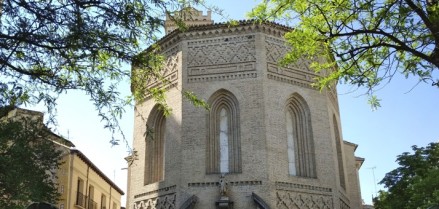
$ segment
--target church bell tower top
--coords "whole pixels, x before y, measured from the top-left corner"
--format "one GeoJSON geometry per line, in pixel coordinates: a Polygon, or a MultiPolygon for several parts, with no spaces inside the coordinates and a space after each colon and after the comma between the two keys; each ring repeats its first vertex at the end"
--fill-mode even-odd
{"type": "Polygon", "coordinates": [[[206,25],[213,24],[213,22],[211,18],[211,11],[207,11],[207,15],[203,15],[203,11],[196,10],[196,9],[190,6],[186,7],[185,6],[182,10],[176,11],[170,14],[171,15],[166,15],[165,28],[166,35],[178,28],[177,21],[181,21],[187,26],[206,25]]]}

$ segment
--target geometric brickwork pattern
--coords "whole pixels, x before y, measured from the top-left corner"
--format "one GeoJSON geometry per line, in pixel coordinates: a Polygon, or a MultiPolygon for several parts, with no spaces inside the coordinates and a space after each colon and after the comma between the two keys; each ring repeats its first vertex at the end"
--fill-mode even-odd
{"type": "Polygon", "coordinates": [[[284,58],[284,57],[290,49],[283,40],[267,36],[266,36],[265,40],[266,56],[267,62],[268,78],[305,87],[309,88],[315,74],[310,67],[311,61],[306,59],[299,59],[296,63],[292,63],[286,66],[280,66],[278,62],[284,58]]]}
{"type": "Polygon", "coordinates": [[[178,75],[178,64],[180,59],[179,54],[175,53],[171,54],[165,53],[165,57],[166,57],[163,67],[164,67],[159,73],[159,75],[155,76],[149,77],[146,83],[148,88],[156,87],[156,86],[160,85],[164,82],[166,87],[167,86],[173,85],[177,83],[178,75]]]}
{"type": "Polygon", "coordinates": [[[176,207],[176,194],[174,193],[172,194],[170,194],[157,197],[144,200],[140,201],[136,201],[134,204],[134,209],[175,209],[176,207]]]}
{"type": "Polygon", "coordinates": [[[255,62],[256,64],[255,35],[247,35],[245,36],[233,36],[218,38],[207,39],[192,41],[188,41],[188,61],[187,59],[188,76],[189,82],[202,81],[218,80],[239,79],[251,77],[256,77],[256,73],[251,71],[256,71],[255,62]]]}
{"type": "Polygon", "coordinates": [[[341,199],[340,200],[340,209],[350,209],[349,205],[344,201],[341,199]]]}
{"type": "Polygon", "coordinates": [[[240,36],[219,38],[195,41],[188,42],[188,51],[189,59],[187,64],[189,67],[216,65],[254,61],[256,60],[255,55],[255,41],[254,35],[249,35],[247,36],[240,36]]]}
{"type": "Polygon", "coordinates": [[[328,195],[323,195],[303,193],[290,192],[286,191],[281,191],[277,190],[276,193],[277,202],[276,200],[276,208],[281,209],[333,209],[332,196],[328,195]]]}

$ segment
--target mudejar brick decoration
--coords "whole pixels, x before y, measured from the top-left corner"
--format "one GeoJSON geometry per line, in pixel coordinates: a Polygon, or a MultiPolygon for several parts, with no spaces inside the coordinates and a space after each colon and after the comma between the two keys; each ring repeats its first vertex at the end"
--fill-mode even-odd
{"type": "MultiPolygon", "coordinates": [[[[358,178],[358,171],[364,159],[354,156],[357,145],[343,140],[341,129],[336,88],[320,91],[311,86],[315,77],[322,76],[326,72],[314,73],[310,67],[311,60],[302,59],[297,63],[286,66],[278,65],[279,61],[289,49],[283,38],[284,34],[293,29],[271,22],[242,21],[232,25],[225,23],[213,24],[209,16],[192,8],[185,8],[193,18],[184,17],[190,27],[184,31],[175,30],[171,22],[167,22],[167,35],[155,43],[165,55],[164,77],[169,78],[169,83],[152,79],[147,85],[166,87],[166,103],[173,111],[164,119],[157,115],[160,111],[154,100],[147,96],[144,101],[136,101],[133,145],[137,153],[136,159],[129,167],[127,209],[191,208],[202,209],[226,208],[247,209],[265,208],[280,209],[358,209],[362,206],[358,178]],[[212,106],[209,110],[196,107],[182,96],[183,91],[191,91],[212,106]],[[145,136],[147,132],[153,133],[153,140],[145,136]]],[[[133,65],[133,75],[139,66],[133,65]]],[[[322,57],[317,57],[317,61],[324,61],[322,57]]]]}

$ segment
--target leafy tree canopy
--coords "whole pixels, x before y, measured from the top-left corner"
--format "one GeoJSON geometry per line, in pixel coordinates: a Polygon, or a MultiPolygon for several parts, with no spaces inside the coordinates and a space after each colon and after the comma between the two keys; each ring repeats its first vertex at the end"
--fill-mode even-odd
{"type": "MultiPolygon", "coordinates": [[[[130,69],[126,70],[121,66],[134,62],[143,64],[142,76],[159,77],[159,72],[163,58],[158,54],[159,50],[152,50],[152,55],[144,55],[138,56],[140,52],[157,40],[156,35],[160,30],[164,22],[165,15],[171,13],[190,1],[174,0],[163,1],[151,0],[53,0],[47,1],[29,0],[1,0],[0,8],[0,106],[12,106],[42,103],[46,105],[50,114],[55,110],[58,96],[71,90],[79,90],[89,95],[106,127],[115,132],[119,131],[118,120],[124,111],[124,107],[132,101],[134,97],[126,98],[122,97],[117,87],[121,81],[128,81],[131,75],[130,69]]],[[[158,88],[146,89],[138,85],[131,90],[140,99],[148,92],[162,102],[165,92],[158,88]]],[[[116,144],[117,140],[113,138],[112,143],[116,144]]]]}
{"type": "MultiPolygon", "coordinates": [[[[328,87],[336,81],[342,81],[357,86],[366,87],[368,95],[373,95],[373,91],[384,82],[389,82],[395,74],[400,73],[407,77],[411,75],[418,77],[420,81],[425,81],[439,88],[439,82],[437,72],[439,68],[439,0],[433,0],[295,0],[265,0],[253,9],[249,16],[262,20],[280,20],[295,29],[284,35],[292,49],[282,62],[285,64],[294,62],[303,57],[312,59],[325,50],[329,51],[326,63],[314,63],[313,67],[317,71],[324,69],[335,69],[327,76],[318,79],[316,83],[319,88],[328,87]]],[[[379,106],[378,100],[372,96],[372,105],[379,106]]]]}
{"type": "Polygon", "coordinates": [[[419,208],[424,209],[434,206],[439,206],[439,143],[430,143],[426,148],[422,147],[412,146],[414,153],[405,152],[397,157],[397,161],[400,166],[386,174],[380,183],[389,191],[380,191],[379,196],[374,199],[374,204],[377,209],[412,209],[419,208]]]}
{"type": "Polygon", "coordinates": [[[0,208],[17,209],[23,209],[32,201],[42,201],[54,203],[58,200],[59,194],[57,189],[55,171],[59,168],[62,153],[60,149],[56,149],[53,142],[47,139],[54,136],[39,122],[26,117],[19,121],[8,119],[7,120],[1,119],[0,122],[0,208]]]}

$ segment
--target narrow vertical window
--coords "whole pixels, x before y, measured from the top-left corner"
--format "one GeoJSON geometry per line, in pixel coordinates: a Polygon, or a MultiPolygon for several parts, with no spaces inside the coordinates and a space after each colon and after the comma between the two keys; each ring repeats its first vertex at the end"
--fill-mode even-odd
{"type": "Polygon", "coordinates": [[[77,194],[76,205],[78,205],[84,207],[85,207],[85,196],[83,192],[84,188],[84,181],[82,179],[78,178],[77,185],[77,194]]]}
{"type": "Polygon", "coordinates": [[[292,116],[290,112],[288,111],[287,110],[286,116],[286,120],[287,140],[288,156],[289,174],[292,175],[297,175],[296,170],[296,165],[294,139],[294,134],[293,127],[292,116]]]}
{"type": "Polygon", "coordinates": [[[337,157],[339,174],[340,186],[344,189],[346,189],[345,176],[344,172],[344,168],[342,152],[341,141],[340,134],[337,121],[335,115],[333,117],[334,130],[336,146],[337,157]]]}
{"type": "Polygon", "coordinates": [[[220,172],[223,173],[229,173],[229,147],[228,142],[229,138],[228,121],[228,114],[227,112],[223,107],[220,112],[220,125],[219,129],[220,131],[219,135],[220,141],[220,172]]]}
{"type": "Polygon", "coordinates": [[[101,209],[106,209],[106,197],[103,193],[101,196],[101,209]]]}
{"type": "Polygon", "coordinates": [[[93,209],[97,207],[97,203],[94,200],[94,188],[91,184],[89,187],[88,197],[88,201],[87,206],[88,204],[88,209],[93,209]]]}
{"type": "Polygon", "coordinates": [[[166,121],[163,110],[157,104],[152,110],[148,118],[147,125],[147,132],[145,140],[145,166],[144,185],[149,184],[160,181],[164,180],[164,153],[165,131],[165,127],[166,121]]]}
{"type": "Polygon", "coordinates": [[[219,173],[241,173],[241,156],[240,137],[239,114],[239,105],[237,100],[233,94],[226,90],[222,89],[213,94],[208,101],[211,108],[207,115],[207,124],[208,128],[206,156],[206,171],[208,174],[219,173]]]}
{"type": "Polygon", "coordinates": [[[287,102],[286,118],[287,146],[289,174],[297,176],[315,178],[317,177],[316,171],[315,158],[314,143],[312,134],[311,115],[308,106],[305,101],[301,96],[294,94],[287,102]]]}

